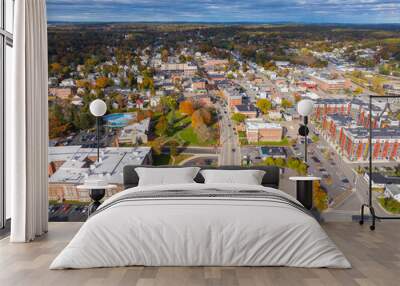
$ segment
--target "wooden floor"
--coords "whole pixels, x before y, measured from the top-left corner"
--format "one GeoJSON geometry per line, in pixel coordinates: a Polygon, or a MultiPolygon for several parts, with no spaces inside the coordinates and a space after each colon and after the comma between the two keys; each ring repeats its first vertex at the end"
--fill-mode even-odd
{"type": "Polygon", "coordinates": [[[247,286],[276,285],[369,285],[396,286],[400,285],[400,223],[386,221],[378,224],[376,232],[371,232],[367,225],[361,226],[355,223],[327,223],[322,226],[354,266],[349,270],[327,269],[310,269],[279,267],[137,267],[79,270],[48,270],[48,266],[54,258],[58,254],[80,227],[81,223],[50,223],[50,230],[47,235],[32,243],[26,244],[10,244],[7,238],[0,241],[0,286],[35,285],[41,286],[50,285],[60,286],[115,285],[132,285],[143,286],[164,285],[169,286],[192,285],[224,285],[228,286],[243,285],[247,286]]]}

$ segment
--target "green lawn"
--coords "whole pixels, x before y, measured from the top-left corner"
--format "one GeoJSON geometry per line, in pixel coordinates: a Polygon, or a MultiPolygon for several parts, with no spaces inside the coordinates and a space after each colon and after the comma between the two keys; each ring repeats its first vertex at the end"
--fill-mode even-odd
{"type": "Polygon", "coordinates": [[[153,164],[157,166],[164,165],[179,165],[179,163],[193,156],[189,154],[179,154],[173,158],[173,157],[168,154],[161,154],[159,155],[153,155],[153,164]]]}
{"type": "Polygon", "coordinates": [[[239,137],[240,138],[246,138],[246,132],[244,131],[239,131],[237,132],[239,137]]]}
{"type": "MultiPolygon", "coordinates": [[[[212,146],[217,144],[217,140],[211,140],[204,142],[198,138],[197,134],[193,129],[191,125],[191,118],[188,116],[182,115],[179,111],[175,111],[175,122],[172,128],[168,130],[167,138],[166,136],[165,141],[166,142],[173,140],[179,141],[180,145],[199,146],[212,146]]],[[[169,121],[172,116],[171,112],[166,116],[169,121]]],[[[214,128],[218,128],[218,124],[215,124],[214,128]]]]}
{"type": "Polygon", "coordinates": [[[378,200],[382,207],[389,212],[395,214],[400,214],[400,202],[397,201],[397,200],[390,198],[385,200],[385,198],[379,198],[378,200]]]}
{"type": "Polygon", "coordinates": [[[176,137],[189,144],[189,145],[202,146],[211,146],[217,144],[217,141],[215,140],[211,140],[204,142],[200,140],[199,139],[196,133],[191,126],[187,126],[186,128],[176,133],[176,137]]]}
{"type": "Polygon", "coordinates": [[[311,136],[311,138],[312,142],[316,143],[320,140],[319,136],[318,136],[314,134],[314,135],[311,136]]]}

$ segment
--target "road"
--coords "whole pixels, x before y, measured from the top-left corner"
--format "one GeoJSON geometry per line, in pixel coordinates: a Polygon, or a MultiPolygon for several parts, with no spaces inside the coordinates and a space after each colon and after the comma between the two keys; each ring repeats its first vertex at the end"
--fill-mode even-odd
{"type": "MultiPolygon", "coordinates": [[[[356,173],[353,168],[358,165],[345,162],[341,157],[321,135],[318,144],[319,148],[315,148],[314,154],[321,160],[328,173],[332,175],[333,180],[333,184],[327,188],[330,197],[340,197],[340,193],[344,191],[347,188],[354,188],[354,197],[350,192],[348,198],[340,198],[344,200],[336,206],[340,209],[342,204],[346,204],[346,208],[355,211],[359,211],[362,203],[368,202],[368,191],[369,187],[367,182],[362,175],[356,173]],[[321,147],[328,149],[331,155],[329,160],[327,160],[320,150],[321,147]],[[343,183],[342,179],[347,179],[349,183],[343,183]],[[350,204],[345,200],[351,200],[350,204]]],[[[381,208],[376,200],[377,198],[377,193],[373,192],[373,204],[375,207],[376,214],[380,216],[394,216],[389,214],[388,214],[381,208]]],[[[313,129],[312,124],[310,129],[313,129]]]]}
{"type": "MultiPolygon", "coordinates": [[[[216,147],[177,147],[178,154],[179,153],[200,154],[205,154],[203,155],[211,154],[215,154],[219,152],[220,148],[216,147]]],[[[167,147],[163,147],[162,150],[163,153],[168,154],[170,153],[169,149],[171,148],[167,147]]]]}
{"type": "Polygon", "coordinates": [[[219,121],[220,127],[220,145],[221,145],[218,163],[220,165],[241,165],[241,157],[240,146],[238,142],[238,138],[233,129],[234,128],[230,118],[230,113],[226,105],[217,102],[216,105],[218,112],[221,117],[219,121]]]}

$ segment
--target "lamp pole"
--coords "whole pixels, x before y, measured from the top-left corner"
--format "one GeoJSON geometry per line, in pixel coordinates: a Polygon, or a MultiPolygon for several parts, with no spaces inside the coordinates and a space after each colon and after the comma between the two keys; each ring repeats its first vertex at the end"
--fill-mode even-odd
{"type": "Polygon", "coordinates": [[[96,118],[96,129],[97,149],[97,162],[101,161],[100,160],[100,153],[99,148],[100,150],[100,117],[101,117],[106,113],[107,109],[106,103],[103,100],[97,99],[91,102],[89,107],[91,114],[95,116],[96,118]]]}
{"type": "Polygon", "coordinates": [[[304,137],[304,159],[305,163],[307,163],[308,155],[307,155],[308,135],[309,131],[308,126],[308,116],[312,113],[313,107],[313,102],[310,100],[306,99],[300,101],[297,106],[298,113],[302,116],[304,121],[304,125],[300,126],[299,130],[299,134],[304,137]]]}
{"type": "Polygon", "coordinates": [[[97,162],[99,162],[100,154],[99,150],[100,144],[100,117],[96,117],[96,131],[97,147],[97,162]]]}
{"type": "Polygon", "coordinates": [[[304,116],[305,135],[304,138],[305,138],[305,142],[304,146],[305,150],[304,157],[305,163],[307,163],[307,152],[308,136],[307,138],[308,134],[308,116],[304,116]]]}

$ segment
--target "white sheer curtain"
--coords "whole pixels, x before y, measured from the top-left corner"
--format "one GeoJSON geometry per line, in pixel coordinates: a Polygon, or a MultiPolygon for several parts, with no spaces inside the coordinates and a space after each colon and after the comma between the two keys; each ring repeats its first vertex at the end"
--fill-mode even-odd
{"type": "Polygon", "coordinates": [[[48,80],[47,25],[45,0],[17,0],[15,4],[14,46],[13,93],[11,98],[7,99],[7,139],[6,144],[7,187],[11,188],[11,233],[10,242],[28,242],[47,231],[48,223],[47,149],[48,143],[48,133],[47,96],[48,80]]]}

